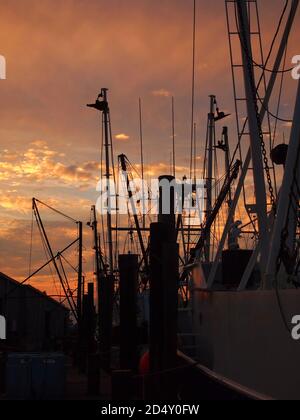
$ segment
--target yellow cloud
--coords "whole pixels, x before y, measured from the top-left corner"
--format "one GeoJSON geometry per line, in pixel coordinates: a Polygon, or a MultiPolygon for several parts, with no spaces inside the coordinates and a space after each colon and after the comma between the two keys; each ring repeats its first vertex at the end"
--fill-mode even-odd
{"type": "Polygon", "coordinates": [[[169,91],[165,89],[158,89],[160,90],[156,90],[152,91],[152,95],[155,96],[159,97],[163,97],[167,98],[172,96],[172,93],[169,91]]]}
{"type": "Polygon", "coordinates": [[[93,161],[88,161],[80,163],[75,163],[68,165],[61,162],[62,154],[54,150],[49,149],[46,142],[40,141],[30,144],[35,148],[31,147],[23,153],[17,152],[12,153],[7,150],[0,155],[0,181],[5,181],[11,184],[19,180],[23,183],[27,181],[30,182],[41,183],[57,181],[66,185],[78,187],[84,185],[87,187],[93,187],[99,178],[100,166],[99,162],[93,161]]]}
{"type": "Polygon", "coordinates": [[[129,140],[130,136],[123,133],[116,135],[115,138],[116,140],[125,141],[129,140]]]}

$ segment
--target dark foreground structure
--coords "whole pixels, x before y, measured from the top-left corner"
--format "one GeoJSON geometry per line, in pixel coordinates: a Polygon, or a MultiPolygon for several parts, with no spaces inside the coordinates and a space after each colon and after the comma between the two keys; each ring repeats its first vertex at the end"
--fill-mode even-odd
{"type": "Polygon", "coordinates": [[[6,332],[7,336],[5,341],[0,341],[0,349],[4,347],[18,351],[30,351],[55,350],[60,348],[65,337],[69,312],[67,308],[50,297],[29,285],[22,285],[0,272],[0,315],[4,316],[6,320],[6,332]]]}

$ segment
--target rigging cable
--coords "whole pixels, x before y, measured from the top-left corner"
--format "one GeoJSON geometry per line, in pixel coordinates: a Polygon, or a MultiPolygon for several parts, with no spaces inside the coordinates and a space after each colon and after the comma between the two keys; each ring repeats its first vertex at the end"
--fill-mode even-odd
{"type": "MultiPolygon", "coordinates": [[[[48,249],[47,246],[40,224],[39,220],[36,214],[36,210],[34,208],[34,212],[36,219],[36,220],[40,235],[42,244],[44,251],[46,259],[47,261],[47,258],[52,258],[48,249]]],[[[52,269],[51,264],[48,264],[50,275],[52,279],[53,285],[56,292],[57,293],[59,294],[59,292],[57,288],[55,277],[52,269]]]]}
{"type": "Polygon", "coordinates": [[[41,201],[37,199],[33,199],[36,200],[34,201],[42,205],[50,210],[63,217],[77,224],[79,222],[77,221],[71,217],[65,214],[60,211],[57,210],[41,201]]]}
{"type": "MultiPolygon", "coordinates": [[[[242,41],[241,44],[244,50],[248,56],[248,59],[252,62],[254,66],[258,67],[265,72],[266,72],[274,74],[282,74],[290,72],[295,68],[293,66],[289,69],[279,70],[275,71],[268,68],[267,67],[267,62],[265,65],[261,65],[256,62],[248,53],[246,47],[242,41]]],[[[272,52],[273,49],[281,27],[285,14],[288,6],[289,0],[286,0],[286,2],[281,15],[279,21],[273,40],[271,46],[271,52],[272,52]]],[[[236,11],[236,6],[235,8],[235,13],[237,28],[239,28],[236,11]]],[[[270,52],[270,54],[269,59],[271,55],[272,54],[270,52]]],[[[240,37],[240,33],[238,30],[239,35],[240,37]]]]}
{"type": "Polygon", "coordinates": [[[144,173],[144,146],[143,125],[143,118],[142,105],[142,101],[140,97],[139,99],[139,118],[140,138],[140,147],[141,159],[142,187],[142,194],[143,214],[143,226],[145,229],[146,225],[145,205],[144,198],[145,200],[145,196],[144,173]]]}
{"type": "MultiPolygon", "coordinates": [[[[278,118],[281,103],[283,88],[284,78],[284,74],[282,72],[279,89],[279,93],[277,106],[277,110],[276,114],[278,118]]],[[[277,131],[278,123],[279,120],[276,118],[274,126],[273,137],[273,142],[272,146],[273,148],[275,144],[277,131]]],[[[287,53],[288,46],[287,44],[284,57],[283,68],[285,68],[287,53]]]]}
{"type": "Polygon", "coordinates": [[[34,221],[34,211],[32,208],[31,230],[30,237],[30,246],[29,257],[29,261],[28,276],[32,275],[31,274],[32,266],[32,257],[33,239],[34,221]]]}
{"type": "MultiPolygon", "coordinates": [[[[282,22],[286,12],[289,1],[290,0],[286,0],[286,2],[281,15],[279,21],[276,31],[271,44],[270,51],[267,58],[266,63],[262,66],[254,61],[250,51],[249,52],[245,42],[242,38],[239,26],[237,15],[237,4],[235,4],[235,18],[236,22],[237,30],[240,40],[242,48],[247,56],[248,60],[252,62],[253,65],[262,69],[263,71],[262,77],[264,76],[264,72],[268,72],[274,74],[283,74],[289,72],[293,70],[293,68],[281,71],[280,70],[276,71],[268,69],[267,64],[271,56],[275,43],[281,27],[282,22]]],[[[270,111],[268,107],[266,107],[261,99],[257,89],[257,98],[268,115],[274,118],[279,121],[289,123],[293,121],[288,120],[275,115],[270,111]]]]}
{"type": "Polygon", "coordinates": [[[265,106],[262,100],[258,94],[257,93],[257,98],[261,104],[263,108],[268,114],[269,116],[274,118],[275,120],[286,123],[291,123],[294,121],[290,119],[285,119],[275,115],[275,114],[271,112],[267,106],[265,106]]]}
{"type": "Polygon", "coordinates": [[[196,0],[194,0],[193,3],[193,36],[192,57],[193,55],[192,62],[192,103],[191,124],[191,146],[190,167],[190,179],[192,179],[193,156],[193,152],[194,132],[194,119],[195,97],[195,68],[196,46],[196,0]]]}
{"type": "MultiPolygon", "coordinates": [[[[193,36],[192,47],[192,92],[191,127],[191,141],[190,148],[191,146],[190,153],[190,180],[192,179],[193,165],[194,143],[194,120],[195,98],[195,73],[196,51],[196,0],[193,0],[193,33],[192,38],[193,36]]],[[[191,230],[190,232],[191,226],[191,215],[189,211],[188,221],[187,250],[187,259],[190,252],[191,230]]]]}
{"type": "MultiPolygon", "coordinates": [[[[283,18],[283,15],[279,22],[278,26],[272,41],[269,52],[265,61],[264,69],[267,65],[271,57],[275,43],[278,34],[280,29],[281,22],[283,18]]],[[[233,155],[231,163],[232,165],[235,160],[237,153],[240,148],[241,139],[243,134],[245,131],[248,120],[248,118],[245,119],[243,128],[239,137],[239,140],[233,155]]],[[[263,72],[258,83],[257,88],[257,93],[258,91],[261,83],[264,77],[264,73],[263,72]]],[[[236,8],[235,6],[235,18],[236,22],[237,32],[239,31],[239,27],[237,19],[236,8]]],[[[276,74],[277,72],[272,71],[272,73],[276,74]]],[[[244,46],[244,45],[241,41],[241,45],[244,46]]],[[[239,33],[239,37],[241,38],[240,35],[239,33]]]]}
{"type": "MultiPolygon", "coordinates": [[[[258,106],[257,99],[258,94],[255,82],[255,77],[253,67],[251,61],[251,41],[248,47],[247,30],[244,23],[243,18],[241,15],[241,21],[242,28],[238,30],[241,40],[241,44],[243,48],[248,59],[247,64],[248,75],[251,87],[252,100],[254,105],[260,142],[264,165],[268,183],[271,202],[274,213],[276,213],[276,202],[274,188],[272,182],[267,154],[262,127],[262,123],[258,106]]],[[[242,8],[241,4],[235,4],[238,8],[238,14],[242,15],[242,8]]],[[[235,10],[236,13],[236,7],[235,10]]]]}
{"type": "Polygon", "coordinates": [[[74,272],[78,273],[78,269],[71,264],[67,259],[66,257],[65,257],[61,254],[59,254],[60,256],[74,272]]]}
{"type": "Polygon", "coordinates": [[[176,137],[175,130],[175,100],[173,95],[172,98],[172,137],[173,155],[173,175],[176,179],[176,155],[175,138],[176,137]]]}
{"type": "MultiPolygon", "coordinates": [[[[118,207],[118,195],[116,178],[116,174],[114,157],[114,153],[113,140],[112,133],[111,116],[109,112],[109,126],[110,146],[111,151],[112,167],[113,174],[114,188],[115,198],[116,210],[118,207]]],[[[115,256],[114,254],[115,261],[115,265],[117,268],[118,262],[118,256],[119,236],[118,226],[119,222],[119,213],[120,212],[116,211],[116,216],[115,221],[116,225],[115,236],[115,256]]]]}
{"type": "MultiPolygon", "coordinates": [[[[105,212],[101,211],[101,225],[102,231],[101,233],[102,237],[103,247],[105,262],[107,262],[107,240],[105,232],[104,213],[105,212]]],[[[101,169],[100,167],[101,173],[101,183],[102,185],[103,175],[103,163],[104,155],[103,157],[104,147],[104,115],[102,115],[102,130],[101,149],[101,169]]]]}
{"type": "MultiPolygon", "coordinates": [[[[58,260],[60,263],[62,272],[65,279],[65,285],[67,294],[66,298],[67,298],[71,307],[72,311],[75,314],[77,312],[76,305],[74,301],[74,297],[71,289],[70,286],[65,269],[60,255],[58,255],[58,260]],[[72,302],[72,306],[71,304],[72,302]]],[[[77,292],[78,294],[78,290],[77,288],[77,292]]],[[[63,281],[63,278],[62,279],[63,281]]]]}

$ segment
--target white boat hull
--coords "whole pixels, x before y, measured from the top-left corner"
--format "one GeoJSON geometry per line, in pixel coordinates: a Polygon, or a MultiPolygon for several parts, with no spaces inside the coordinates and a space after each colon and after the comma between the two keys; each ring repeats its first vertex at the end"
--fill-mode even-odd
{"type": "MultiPolygon", "coordinates": [[[[193,328],[196,339],[196,352],[199,362],[221,375],[242,385],[258,392],[276,399],[300,399],[300,341],[293,340],[283,321],[275,291],[258,291],[233,292],[229,291],[220,292],[216,291],[212,292],[194,291],[193,296],[193,328]]],[[[296,315],[300,315],[300,291],[290,290],[280,290],[280,300],[287,320],[292,329],[291,319],[296,315]]]]}

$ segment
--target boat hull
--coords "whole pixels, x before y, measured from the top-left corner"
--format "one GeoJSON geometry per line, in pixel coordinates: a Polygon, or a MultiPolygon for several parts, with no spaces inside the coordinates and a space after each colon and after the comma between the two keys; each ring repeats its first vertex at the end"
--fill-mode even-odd
{"type": "MultiPolygon", "coordinates": [[[[259,291],[234,292],[228,291],[218,292],[194,291],[192,301],[193,329],[195,336],[197,360],[215,372],[246,387],[276,399],[300,399],[300,341],[293,340],[291,334],[285,326],[275,291],[259,291]]],[[[284,312],[284,316],[292,330],[292,318],[296,315],[300,315],[300,291],[290,290],[280,290],[280,304],[284,312]]]]}

